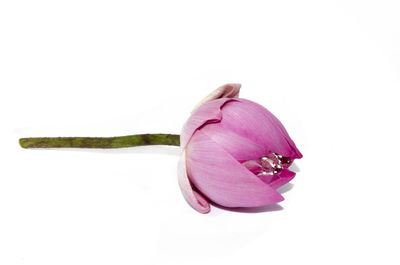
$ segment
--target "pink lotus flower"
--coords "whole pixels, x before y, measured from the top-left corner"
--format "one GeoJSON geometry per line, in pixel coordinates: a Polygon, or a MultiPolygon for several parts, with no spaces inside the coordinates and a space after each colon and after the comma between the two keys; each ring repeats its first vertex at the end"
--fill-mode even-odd
{"type": "Polygon", "coordinates": [[[278,119],[264,107],[252,101],[237,98],[239,94],[240,84],[228,84],[220,87],[202,101],[200,105],[192,114],[184,126],[180,138],[182,152],[178,168],[178,174],[179,184],[185,198],[193,208],[202,213],[208,213],[210,209],[209,200],[224,207],[256,207],[279,202],[285,199],[275,190],[295,177],[295,173],[291,172],[288,168],[296,158],[302,158],[301,154],[278,119]]]}

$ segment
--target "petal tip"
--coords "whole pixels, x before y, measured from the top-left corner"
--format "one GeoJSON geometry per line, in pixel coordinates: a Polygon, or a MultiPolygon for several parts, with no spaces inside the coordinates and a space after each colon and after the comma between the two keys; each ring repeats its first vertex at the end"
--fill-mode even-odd
{"type": "Polygon", "coordinates": [[[302,154],[297,148],[296,152],[297,154],[297,158],[300,159],[304,156],[302,154]]]}
{"type": "Polygon", "coordinates": [[[186,154],[185,150],[183,150],[178,165],[178,182],[181,189],[183,195],[186,200],[191,206],[193,208],[199,212],[204,214],[209,212],[210,210],[210,206],[208,201],[200,194],[194,190],[191,184],[187,174],[186,165],[186,154]]]}
{"type": "Polygon", "coordinates": [[[220,91],[220,95],[219,96],[220,98],[224,97],[229,98],[235,98],[239,96],[241,85],[240,83],[229,83],[222,86],[217,89],[218,90],[220,91]]]}
{"type": "Polygon", "coordinates": [[[190,203],[190,204],[194,209],[203,214],[209,213],[210,211],[210,205],[208,201],[206,200],[199,194],[195,191],[192,192],[194,193],[198,203],[194,204],[190,203]]]}
{"type": "Polygon", "coordinates": [[[194,111],[202,105],[210,101],[211,101],[222,98],[236,98],[238,97],[240,92],[241,84],[237,83],[229,83],[219,87],[213,91],[196,105],[192,112],[194,111]]]}
{"type": "Polygon", "coordinates": [[[280,195],[275,197],[276,201],[275,201],[271,203],[268,204],[272,204],[277,203],[284,201],[285,199],[279,192],[278,194],[280,195]]]}

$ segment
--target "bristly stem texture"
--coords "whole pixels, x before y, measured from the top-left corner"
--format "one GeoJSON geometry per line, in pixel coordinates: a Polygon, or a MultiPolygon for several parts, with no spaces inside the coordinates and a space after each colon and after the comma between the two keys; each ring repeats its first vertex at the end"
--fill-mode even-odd
{"type": "Polygon", "coordinates": [[[111,137],[49,137],[27,138],[23,138],[19,139],[20,146],[24,148],[102,148],[106,149],[111,148],[120,148],[151,145],[165,145],[180,146],[180,136],[175,134],[138,134],[134,135],[111,137]]]}

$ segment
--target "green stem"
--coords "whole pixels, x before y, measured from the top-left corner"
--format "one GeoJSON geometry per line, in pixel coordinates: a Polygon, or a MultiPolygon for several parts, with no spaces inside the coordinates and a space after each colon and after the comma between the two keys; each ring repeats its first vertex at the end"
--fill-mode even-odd
{"type": "Polygon", "coordinates": [[[168,145],[179,146],[180,142],[179,135],[171,134],[136,134],[138,135],[133,135],[113,137],[49,137],[27,138],[23,138],[19,139],[20,146],[24,148],[119,148],[150,145],[168,145]]]}

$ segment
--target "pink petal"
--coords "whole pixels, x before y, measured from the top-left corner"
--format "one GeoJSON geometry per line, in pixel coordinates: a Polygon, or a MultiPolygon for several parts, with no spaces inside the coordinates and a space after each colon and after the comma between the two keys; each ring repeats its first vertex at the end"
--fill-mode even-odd
{"type": "Polygon", "coordinates": [[[219,87],[212,92],[206,97],[198,104],[195,106],[194,111],[196,109],[205,103],[206,103],[213,100],[221,98],[237,98],[239,95],[241,84],[226,84],[224,85],[219,87]]]}
{"type": "Polygon", "coordinates": [[[220,205],[228,207],[256,207],[279,202],[285,199],[270,186],[262,181],[206,135],[198,130],[193,136],[187,148],[187,163],[190,180],[196,187],[200,191],[211,200],[220,205]]]}
{"type": "Polygon", "coordinates": [[[194,112],[185,124],[181,133],[180,139],[180,143],[181,149],[184,149],[195,131],[200,127],[208,122],[215,122],[220,121],[221,117],[222,117],[221,108],[226,102],[232,101],[237,99],[224,98],[211,101],[201,106],[196,110],[194,112]]]}
{"type": "Polygon", "coordinates": [[[183,151],[180,158],[178,165],[178,182],[182,192],[184,196],[187,201],[193,208],[201,213],[208,213],[210,210],[210,206],[209,204],[200,194],[193,190],[187,175],[186,164],[186,153],[187,152],[183,151]]]}
{"type": "Polygon", "coordinates": [[[222,147],[238,161],[245,161],[255,159],[263,156],[267,154],[268,150],[264,146],[259,144],[252,140],[234,132],[229,130],[224,129],[219,123],[210,123],[200,129],[200,131],[207,135],[210,138],[222,147]]]}
{"type": "Polygon", "coordinates": [[[272,124],[283,133],[288,143],[291,147],[294,154],[291,158],[302,158],[302,154],[301,153],[297,148],[295,144],[291,138],[290,137],[283,125],[273,114],[264,107],[261,105],[246,99],[241,99],[241,101],[246,102],[247,102],[252,105],[256,109],[258,109],[260,113],[263,113],[265,117],[269,119],[272,124]]]}
{"type": "Polygon", "coordinates": [[[286,169],[285,169],[281,171],[276,180],[274,180],[270,183],[269,184],[272,188],[276,189],[280,187],[289,182],[295,177],[296,173],[286,169]]]}
{"type": "MultiPolygon", "coordinates": [[[[238,135],[251,141],[256,145],[260,146],[264,151],[264,155],[274,152],[284,156],[295,158],[302,154],[300,154],[284,128],[278,120],[266,109],[260,105],[251,101],[243,99],[236,99],[235,101],[229,102],[222,107],[222,118],[219,123],[207,125],[206,127],[210,126],[214,127],[212,133],[219,134],[213,137],[221,139],[225,131],[238,135]]],[[[222,146],[233,153],[237,153],[238,151],[235,152],[231,151],[232,146],[222,146]]],[[[211,129],[205,128],[205,131],[211,129]]]]}

